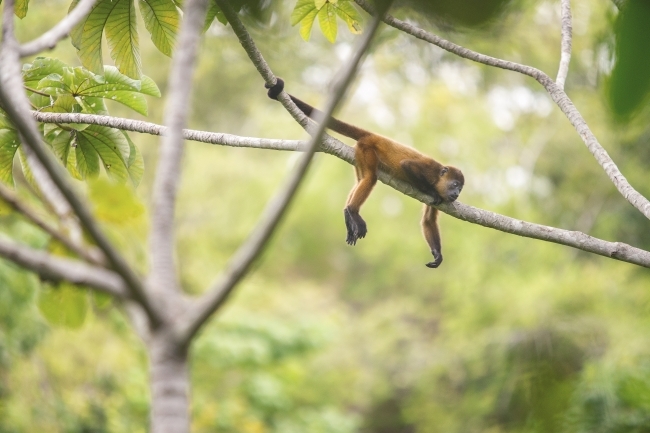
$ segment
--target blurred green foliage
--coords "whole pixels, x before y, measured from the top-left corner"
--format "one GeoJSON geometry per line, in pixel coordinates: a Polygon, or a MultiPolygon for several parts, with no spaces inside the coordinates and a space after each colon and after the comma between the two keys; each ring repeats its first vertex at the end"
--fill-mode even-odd
{"type": "MultiPolygon", "coordinates": [[[[649,273],[644,269],[548,243],[519,238],[442,216],[444,265],[433,272],[423,266],[429,255],[418,226],[421,205],[380,184],[363,209],[370,235],[353,248],[347,246],[341,209],[354,178],[352,168],[333,157],[318,154],[314,167],[284,223],[255,269],[192,347],[193,432],[461,433],[474,432],[641,432],[650,430],[649,273]]],[[[472,64],[385,27],[338,116],[461,167],[468,179],[461,201],[519,218],[650,248],[649,222],[620,197],[569,123],[533,80],[513,73],[472,64]]],[[[145,352],[118,308],[83,292],[86,316],[79,330],[45,323],[36,305],[45,292],[36,277],[0,261],[0,432],[146,432],[148,393],[145,352]]],[[[249,233],[263,207],[297,159],[295,154],[188,143],[177,213],[178,260],[183,284],[189,293],[203,292],[249,233]]],[[[607,1],[574,0],[574,50],[566,90],[629,181],[644,194],[649,196],[650,132],[647,114],[641,111],[637,122],[624,128],[612,120],[604,84],[611,69],[614,9],[607,1]]],[[[268,99],[259,76],[228,28],[216,22],[206,33],[195,81],[191,128],[263,137],[302,138],[303,132],[278,104],[268,99]]],[[[317,105],[323,102],[329,80],[349,51],[355,37],[341,31],[334,46],[318,32],[306,44],[288,20],[296,2],[274,2],[270,18],[250,26],[256,41],[275,73],[286,79],[288,91],[317,105]]],[[[500,26],[481,33],[441,31],[446,38],[488,54],[531,64],[551,74],[557,70],[560,42],[558,2],[539,1],[501,17],[500,26]]],[[[87,191],[95,213],[118,246],[141,271],[146,270],[147,211],[154,171],[148,168],[137,191],[101,179],[78,186],[87,191]]],[[[67,9],[67,2],[31,0],[29,15],[19,24],[21,41],[31,39],[67,9]]],[[[53,249],[46,236],[0,206],[0,231],[34,247],[53,249]]],[[[169,60],[146,40],[141,47],[144,73],[158,83],[164,96],[169,60]]],[[[159,137],[131,134],[148,167],[155,167],[159,137]]],[[[61,44],[51,55],[71,65],[78,65],[73,48],[61,44]]],[[[149,120],[160,122],[164,105],[149,98],[149,120]]],[[[114,115],[135,116],[127,108],[109,100],[105,103],[114,115]]]]}

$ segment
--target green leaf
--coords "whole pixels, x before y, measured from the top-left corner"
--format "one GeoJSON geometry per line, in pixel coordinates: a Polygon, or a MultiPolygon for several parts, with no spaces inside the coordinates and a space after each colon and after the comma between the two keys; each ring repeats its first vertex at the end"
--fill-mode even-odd
{"type": "Polygon", "coordinates": [[[16,0],[14,7],[14,11],[15,15],[21,19],[25,17],[26,15],[28,10],[29,0],[16,0]]]}
{"type": "Polygon", "coordinates": [[[81,175],[93,177],[97,175],[99,171],[97,156],[101,159],[106,172],[110,178],[119,182],[125,182],[130,178],[127,167],[126,162],[129,158],[131,150],[128,142],[119,130],[96,125],[92,125],[84,130],[76,132],[77,138],[77,167],[81,175]],[[80,157],[83,158],[80,162],[80,157]]]}
{"type": "Polygon", "coordinates": [[[9,184],[13,184],[13,176],[12,172],[14,159],[16,152],[19,147],[20,143],[18,135],[16,131],[12,129],[0,129],[0,181],[9,184]]]}
{"type": "Polygon", "coordinates": [[[348,26],[351,33],[356,34],[361,34],[361,17],[359,13],[351,1],[345,1],[341,0],[334,7],[337,14],[348,26]]]}
{"type": "Polygon", "coordinates": [[[318,11],[315,5],[314,0],[298,0],[298,1],[292,12],[290,19],[291,26],[294,26],[305,19],[308,15],[313,14],[311,21],[313,22],[313,20],[318,11]]]}
{"type": "Polygon", "coordinates": [[[616,60],[609,83],[609,100],[613,113],[621,120],[629,120],[644,104],[650,94],[650,57],[647,52],[650,45],[650,28],[647,23],[650,18],[650,4],[645,0],[628,0],[623,11],[618,15],[615,27],[616,41],[616,60]]]}
{"type": "Polygon", "coordinates": [[[141,60],[139,52],[139,42],[135,9],[133,0],[113,0],[117,5],[109,17],[106,23],[106,36],[111,56],[119,70],[124,74],[132,78],[139,79],[141,75],[141,60]]]}
{"type": "Polygon", "coordinates": [[[328,1],[329,0],[313,0],[313,2],[316,8],[320,10],[328,1]]]}
{"type": "Polygon", "coordinates": [[[105,30],[111,56],[122,73],[132,78],[139,79],[141,74],[141,69],[135,11],[133,0],[98,0],[91,12],[71,33],[72,44],[78,49],[78,55],[83,65],[89,70],[99,75],[104,73],[102,57],[102,36],[105,30]]]}
{"type": "Polygon", "coordinates": [[[38,306],[41,313],[50,324],[59,325],[70,328],[78,328],[82,326],[85,320],[89,306],[87,292],[67,282],[62,282],[55,285],[49,284],[44,285],[39,295],[38,306]]]}
{"type": "Polygon", "coordinates": [[[161,97],[161,93],[158,87],[154,81],[149,77],[144,74],[141,78],[141,82],[140,93],[156,97],[161,97]]]}
{"type": "Polygon", "coordinates": [[[129,175],[134,187],[138,186],[143,176],[144,172],[144,161],[142,155],[138,149],[132,141],[129,136],[125,131],[121,131],[125,137],[129,145],[130,152],[129,157],[126,164],[128,169],[129,175]]]}
{"type": "Polygon", "coordinates": [[[165,55],[170,57],[175,43],[175,38],[179,28],[180,16],[179,12],[172,0],[140,0],[139,3],[141,13],[147,29],[151,35],[151,39],[155,46],[165,55]]]}
{"type": "Polygon", "coordinates": [[[335,7],[328,3],[318,12],[319,23],[321,30],[327,39],[332,43],[336,42],[337,32],[337,27],[336,14],[335,7]]]}
{"type": "Polygon", "coordinates": [[[113,100],[129,107],[141,114],[147,115],[147,101],[141,93],[141,82],[138,80],[134,80],[124,75],[120,74],[116,67],[105,66],[104,76],[90,80],[86,80],[77,87],[74,91],[75,95],[101,98],[113,100]]]}
{"type": "Polygon", "coordinates": [[[51,145],[54,153],[66,168],[67,167],[68,159],[74,134],[68,131],[65,131],[61,129],[57,135],[51,140],[49,142],[51,145]]]}
{"type": "Polygon", "coordinates": [[[32,62],[34,63],[24,65],[22,73],[25,84],[27,87],[37,88],[39,81],[51,74],[57,74],[62,75],[64,68],[68,66],[59,60],[50,58],[38,57],[32,62]]]}
{"type": "Polygon", "coordinates": [[[17,152],[21,166],[22,172],[24,177],[29,184],[37,191],[39,191],[39,187],[34,178],[31,168],[28,163],[26,155],[23,150],[22,146],[18,146],[18,152],[17,152]]]}

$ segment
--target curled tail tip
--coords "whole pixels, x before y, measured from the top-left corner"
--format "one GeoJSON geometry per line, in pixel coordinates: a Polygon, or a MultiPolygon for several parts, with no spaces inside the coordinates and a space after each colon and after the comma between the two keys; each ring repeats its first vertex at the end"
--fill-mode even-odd
{"type": "Polygon", "coordinates": [[[284,87],[284,82],[281,78],[277,77],[276,78],[276,83],[273,85],[264,84],[266,88],[269,89],[267,93],[268,97],[272,99],[277,100],[278,95],[283,91],[284,87]]]}

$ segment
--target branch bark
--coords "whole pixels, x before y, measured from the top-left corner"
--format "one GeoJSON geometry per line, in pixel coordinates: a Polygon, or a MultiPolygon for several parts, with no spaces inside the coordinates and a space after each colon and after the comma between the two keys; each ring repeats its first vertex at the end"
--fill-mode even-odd
{"type": "MultiPolygon", "coordinates": [[[[236,285],[243,277],[264,248],[288,207],[302,181],[325,130],[326,121],[331,115],[344,94],[352,79],[362,58],[367,50],[381,22],[380,17],[375,17],[371,23],[354,54],[335,77],[333,88],[323,110],[323,119],[317,126],[306,148],[305,153],[284,186],[269,203],[263,213],[256,227],[248,238],[235,254],[218,280],[199,301],[197,310],[188,321],[187,329],[182,332],[182,339],[188,342],[208,319],[226,300],[236,285]]],[[[236,14],[225,0],[217,0],[217,2],[257,68],[265,79],[275,81],[275,78],[236,14]]]]}
{"type": "Polygon", "coordinates": [[[561,0],[561,17],[562,25],[561,58],[558,73],[556,79],[556,84],[562,89],[564,89],[565,82],[568,74],[572,48],[572,20],[570,0],[561,0]]]}
{"type": "Polygon", "coordinates": [[[15,210],[31,221],[37,226],[61,243],[72,252],[76,253],[80,257],[89,262],[101,266],[105,265],[104,259],[100,251],[95,249],[87,249],[79,243],[74,241],[69,237],[65,235],[43,219],[32,209],[28,205],[23,202],[7,187],[0,182],[0,197],[15,210]]]}
{"type": "Polygon", "coordinates": [[[19,51],[20,57],[25,57],[37,54],[45,50],[50,50],[56,47],[59,41],[68,36],[71,30],[85,17],[89,14],[95,4],[96,0],[81,0],[73,10],[57,24],[52,28],[37,38],[20,46],[19,51]]]}
{"type": "Polygon", "coordinates": [[[0,256],[17,264],[39,275],[45,279],[58,281],[63,280],[76,284],[80,284],[88,287],[114,296],[123,299],[128,297],[128,292],[121,278],[113,272],[97,267],[88,265],[79,261],[55,257],[42,251],[37,250],[12,242],[0,237],[0,256]]]}
{"type": "MultiPolygon", "coordinates": [[[[647,218],[650,219],[650,201],[632,187],[590,129],[588,125],[564,90],[555,83],[547,74],[533,67],[485,55],[465,48],[389,15],[385,15],[384,23],[424,41],[432,44],[460,57],[490,66],[521,73],[537,80],[546,90],[574,127],[589,150],[608,176],[621,195],[647,218]]],[[[373,14],[373,10],[367,0],[354,0],[366,11],[373,14]]]]}
{"type": "Polygon", "coordinates": [[[151,266],[150,275],[152,288],[157,291],[178,291],[178,282],[174,258],[174,216],[177,191],[180,178],[184,145],[182,130],[187,122],[192,84],[192,77],[196,61],[196,57],[207,6],[207,0],[188,0],[179,34],[178,43],[174,53],[168,84],[169,92],[166,105],[164,122],[168,127],[161,141],[160,157],[154,181],[153,192],[152,226],[150,236],[150,254],[151,266]]]}
{"type": "Polygon", "coordinates": [[[147,313],[153,327],[157,326],[160,322],[160,316],[151,303],[140,280],[123,258],[114,248],[100,229],[90,212],[85,205],[77,196],[68,181],[65,172],[45,145],[34,121],[30,116],[29,103],[24,91],[18,54],[18,46],[14,34],[13,18],[14,0],[5,0],[3,12],[2,43],[0,47],[0,102],[8,116],[23,138],[23,145],[32,150],[58,189],[63,195],[74,211],[85,229],[105,255],[110,265],[122,278],[132,293],[134,300],[140,303],[147,313]]]}

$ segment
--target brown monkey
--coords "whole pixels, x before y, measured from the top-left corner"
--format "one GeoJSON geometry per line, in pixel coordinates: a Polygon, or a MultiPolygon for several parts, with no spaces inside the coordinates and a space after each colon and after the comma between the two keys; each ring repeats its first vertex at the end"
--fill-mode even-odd
{"type": "MultiPolygon", "coordinates": [[[[380,168],[395,177],[411,184],[434,199],[432,204],[437,205],[444,201],[451,202],[457,199],[464,185],[464,176],[458,168],[444,165],[412,148],[398,143],[390,139],[346,123],[332,117],[328,121],[327,127],[357,141],[355,148],[355,167],[357,183],[350,192],[344,211],[347,234],[346,242],[351,245],[355,245],[357,240],[366,236],[367,232],[366,224],[359,213],[360,208],[370,194],[377,181],[377,172],[380,168]]],[[[425,205],[424,212],[421,223],[424,236],[434,257],[434,261],[427,263],[426,267],[437,268],[442,261],[440,233],[437,221],[438,211],[435,207],[425,205]]],[[[308,104],[289,94],[294,103],[309,117],[320,112],[308,104]]],[[[284,81],[278,78],[276,85],[269,88],[268,96],[275,100],[284,88],[284,81]]]]}

